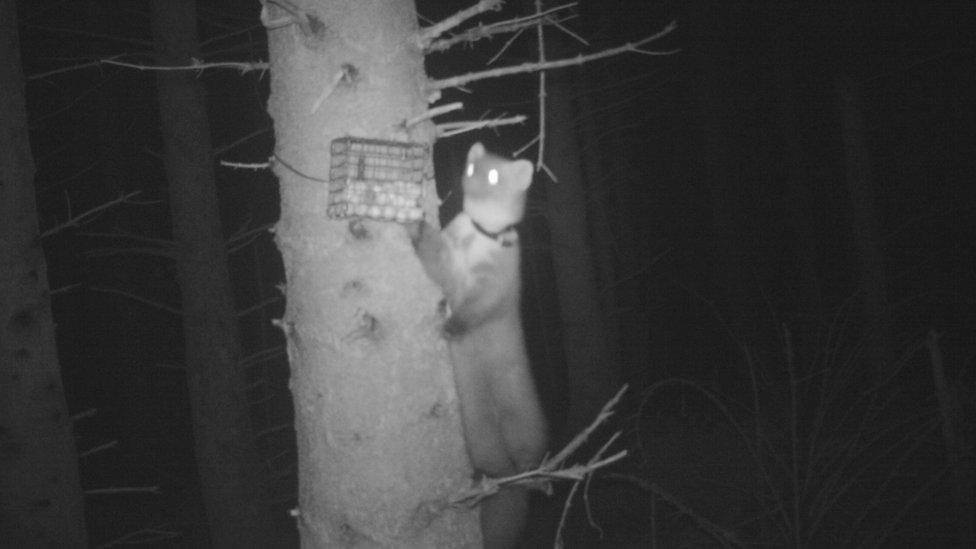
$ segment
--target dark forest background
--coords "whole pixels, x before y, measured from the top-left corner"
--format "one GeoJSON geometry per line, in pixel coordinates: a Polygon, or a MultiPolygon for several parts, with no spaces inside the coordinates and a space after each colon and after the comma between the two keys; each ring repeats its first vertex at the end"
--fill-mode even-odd
{"type": "MultiPolygon", "coordinates": [[[[577,137],[588,208],[586,220],[619,378],[632,386],[617,421],[631,458],[594,480],[590,502],[599,531],[574,511],[568,546],[708,546],[720,543],[827,546],[961,544],[972,535],[972,427],[976,353],[976,236],[972,2],[605,1],[580,3],[569,26],[591,44],[564,43],[565,51],[593,51],[646,37],[674,18],[679,26],[666,43],[682,52],[668,57],[625,55],[562,71],[571,96],[577,137]],[[963,423],[968,479],[950,465],[939,405],[948,400],[963,423]],[[940,395],[933,380],[933,350],[939,351],[949,388],[940,395]],[[806,517],[803,537],[791,531],[783,514],[806,517]],[[798,500],[803,511],[784,510],[798,500]]],[[[45,238],[60,356],[70,412],[97,411],[74,426],[79,452],[116,440],[118,445],[81,458],[82,487],[158,486],[158,492],[86,497],[91,540],[99,545],[146,527],[179,532],[176,545],[197,546],[207,539],[194,463],[174,267],[154,249],[170,236],[154,73],[93,63],[111,57],[152,65],[148,10],[142,1],[35,1],[18,3],[41,232],[126,193],[139,191],[131,200],[45,238]]],[[[265,228],[278,218],[277,182],[268,171],[217,169],[224,232],[234,243],[231,259],[256,427],[266,466],[277,475],[273,496],[282,514],[294,504],[295,476],[287,361],[279,332],[270,322],[282,315],[280,258],[265,228]]],[[[524,227],[527,332],[540,389],[557,431],[565,425],[567,385],[547,223],[545,187],[536,185],[524,227]]],[[[206,83],[215,161],[264,162],[274,149],[266,75],[209,69],[198,76],[206,83]]],[[[475,139],[506,155],[528,143],[537,132],[536,75],[475,83],[471,93],[449,90],[444,100],[464,99],[468,119],[483,112],[529,115],[526,125],[441,140],[434,154],[447,219],[465,153],[475,139]]],[[[205,61],[267,60],[258,2],[200,0],[199,28],[205,61]]],[[[428,59],[433,78],[479,69],[502,46],[500,40],[428,59]]],[[[537,544],[547,545],[562,503],[555,497],[539,504],[537,544]]],[[[418,11],[434,22],[468,4],[419,0],[418,11]]],[[[527,36],[505,52],[504,64],[532,59],[536,48],[527,36]]],[[[519,3],[511,2],[497,19],[515,14],[519,3]]]]}

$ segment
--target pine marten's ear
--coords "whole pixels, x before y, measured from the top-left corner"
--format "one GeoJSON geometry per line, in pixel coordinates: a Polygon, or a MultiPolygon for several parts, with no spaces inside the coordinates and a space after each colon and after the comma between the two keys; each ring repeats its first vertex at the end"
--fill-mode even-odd
{"type": "Polygon", "coordinates": [[[473,144],[469,151],[467,158],[468,163],[475,161],[485,156],[486,152],[484,146],[480,142],[476,142],[478,143],[473,144]]]}
{"type": "Polygon", "coordinates": [[[521,190],[526,190],[531,184],[534,168],[532,163],[528,160],[520,159],[510,163],[507,168],[509,179],[515,188],[521,190]]]}

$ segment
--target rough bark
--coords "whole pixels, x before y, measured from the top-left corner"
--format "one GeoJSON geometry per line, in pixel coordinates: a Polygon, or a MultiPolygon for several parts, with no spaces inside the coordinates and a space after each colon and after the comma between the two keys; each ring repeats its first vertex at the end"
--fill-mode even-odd
{"type": "MultiPolygon", "coordinates": [[[[212,539],[215,547],[269,547],[271,519],[264,490],[266,486],[247,406],[236,315],[227,263],[227,254],[219,217],[204,89],[198,74],[171,71],[158,74],[158,95],[165,151],[165,166],[169,186],[178,281],[181,288],[187,376],[191,403],[196,455],[212,539]]],[[[155,0],[152,5],[152,28],[160,65],[187,65],[196,54],[197,42],[194,0],[155,0]]]]}
{"type": "MultiPolygon", "coordinates": [[[[401,122],[425,111],[426,95],[422,53],[416,45],[417,20],[413,0],[293,0],[291,13],[268,1],[265,19],[293,18],[293,23],[269,30],[271,93],[268,107],[276,128],[275,171],[280,183],[281,217],[274,230],[286,272],[286,313],[280,324],[287,340],[295,411],[299,474],[299,529],[302,547],[462,547],[478,545],[478,515],[470,509],[445,506],[446,498],[467,485],[470,473],[461,432],[453,379],[436,307],[440,293],[424,274],[402,224],[370,220],[330,219],[327,215],[330,142],[345,135],[431,144],[433,135],[428,124],[405,128],[401,122]]],[[[437,219],[433,180],[425,182],[427,219],[437,219]]]]}
{"type": "Polygon", "coordinates": [[[30,150],[15,3],[11,0],[0,0],[0,544],[11,547],[87,547],[87,537],[76,453],[61,379],[56,347],[45,260],[39,236],[34,189],[34,166],[30,150]]]}

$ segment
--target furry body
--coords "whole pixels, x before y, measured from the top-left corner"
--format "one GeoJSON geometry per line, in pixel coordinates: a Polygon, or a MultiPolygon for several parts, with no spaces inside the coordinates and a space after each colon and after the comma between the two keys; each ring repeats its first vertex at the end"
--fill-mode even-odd
{"type": "MultiPolygon", "coordinates": [[[[470,149],[463,183],[464,209],[440,233],[424,222],[415,241],[417,252],[429,276],[442,287],[450,313],[443,328],[449,344],[461,409],[466,446],[473,467],[491,477],[507,476],[537,466],[547,447],[546,421],[537,398],[525,348],[520,309],[520,251],[514,226],[522,219],[528,186],[531,182],[532,164],[525,160],[512,161],[489,154],[479,142],[470,149]]],[[[480,520],[486,547],[513,547],[517,542],[524,523],[529,497],[524,488],[510,487],[483,501],[480,520]]]]}

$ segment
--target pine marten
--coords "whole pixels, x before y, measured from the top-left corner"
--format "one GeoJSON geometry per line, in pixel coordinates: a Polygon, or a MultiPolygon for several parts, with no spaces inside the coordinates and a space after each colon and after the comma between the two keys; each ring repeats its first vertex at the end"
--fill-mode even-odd
{"type": "MultiPolygon", "coordinates": [[[[448,312],[444,327],[453,365],[456,387],[460,402],[467,451],[474,469],[490,477],[508,476],[537,466],[547,448],[546,422],[536,393],[525,347],[520,310],[520,250],[516,225],[522,220],[534,166],[527,160],[510,160],[488,153],[478,142],[469,151],[463,181],[463,210],[440,233],[423,221],[414,240],[417,253],[429,277],[443,289],[448,312]]],[[[524,525],[528,504],[528,491],[522,487],[508,487],[482,502],[481,525],[485,548],[515,547],[524,525]]]]}

